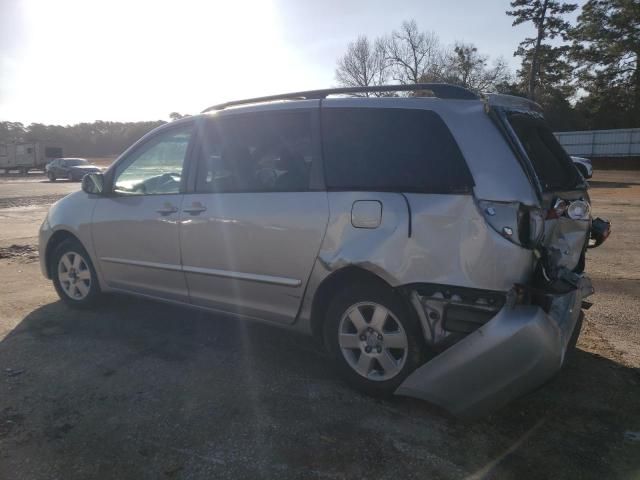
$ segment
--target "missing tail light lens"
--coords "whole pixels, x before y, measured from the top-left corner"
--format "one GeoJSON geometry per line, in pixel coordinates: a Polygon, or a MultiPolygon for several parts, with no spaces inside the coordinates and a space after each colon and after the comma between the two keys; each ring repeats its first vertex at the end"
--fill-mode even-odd
{"type": "Polygon", "coordinates": [[[484,201],[479,201],[479,205],[487,222],[497,232],[502,236],[515,244],[528,248],[535,248],[540,242],[544,233],[544,212],[538,208],[526,206],[518,202],[507,203],[484,201]]]}
{"type": "Polygon", "coordinates": [[[522,218],[523,227],[519,231],[521,244],[529,248],[535,248],[541,242],[544,232],[544,215],[542,209],[521,206],[522,218]]]}

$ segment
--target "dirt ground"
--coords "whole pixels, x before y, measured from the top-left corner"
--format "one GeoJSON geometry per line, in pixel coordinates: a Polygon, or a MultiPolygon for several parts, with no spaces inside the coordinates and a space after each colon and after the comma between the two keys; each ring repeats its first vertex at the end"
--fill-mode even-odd
{"type": "Polygon", "coordinates": [[[640,479],[640,172],[597,172],[590,185],[595,214],[613,220],[613,234],[603,247],[588,252],[588,269],[597,290],[577,350],[554,380],[489,417],[465,422],[453,419],[425,403],[401,397],[383,401],[363,396],[346,387],[329,368],[325,357],[312,340],[261,325],[115,296],[99,311],[73,312],[59,302],[51,285],[39,274],[35,235],[50,203],[79,187],[77,183],[47,183],[40,176],[0,178],[0,479],[316,478],[471,479],[611,478],[640,479]]]}

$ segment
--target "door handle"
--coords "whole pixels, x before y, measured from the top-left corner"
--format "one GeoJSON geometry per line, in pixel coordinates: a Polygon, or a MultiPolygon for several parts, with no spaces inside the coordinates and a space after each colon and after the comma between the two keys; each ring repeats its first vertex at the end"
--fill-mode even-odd
{"type": "Polygon", "coordinates": [[[188,213],[192,215],[197,215],[205,211],[206,211],[206,207],[200,203],[198,201],[197,203],[193,203],[191,207],[189,207],[183,208],[183,212],[188,213]]]}
{"type": "Polygon", "coordinates": [[[178,210],[179,209],[174,206],[166,203],[164,207],[157,210],[155,211],[160,214],[164,216],[166,216],[177,212],[178,210]]]}

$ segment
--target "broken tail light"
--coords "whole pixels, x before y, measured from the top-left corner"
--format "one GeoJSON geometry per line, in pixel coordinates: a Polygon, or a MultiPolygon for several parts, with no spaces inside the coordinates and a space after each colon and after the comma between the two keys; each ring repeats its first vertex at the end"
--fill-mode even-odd
{"type": "Polygon", "coordinates": [[[535,248],[540,242],[544,233],[544,214],[542,210],[535,207],[530,207],[517,202],[493,202],[484,200],[478,202],[485,218],[492,228],[505,238],[518,245],[528,248],[535,248]]]}
{"type": "Polygon", "coordinates": [[[546,219],[556,219],[565,216],[574,220],[587,220],[590,218],[591,210],[590,204],[584,200],[577,200],[569,201],[558,198],[555,203],[554,206],[547,211],[546,219]]]}

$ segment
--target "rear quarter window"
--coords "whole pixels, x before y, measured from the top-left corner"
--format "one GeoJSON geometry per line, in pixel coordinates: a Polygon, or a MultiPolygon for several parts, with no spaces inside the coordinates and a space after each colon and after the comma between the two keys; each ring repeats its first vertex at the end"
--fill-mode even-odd
{"type": "Polygon", "coordinates": [[[415,192],[428,193],[467,193],[473,186],[473,180],[465,161],[452,135],[443,120],[434,111],[412,109],[366,108],[323,108],[322,115],[323,148],[326,182],[329,189],[415,192]]]}
{"type": "Polygon", "coordinates": [[[557,190],[566,190],[578,187],[583,184],[582,178],[570,158],[544,121],[525,114],[513,114],[508,117],[510,123],[525,151],[542,186],[544,191],[557,190]]]}

